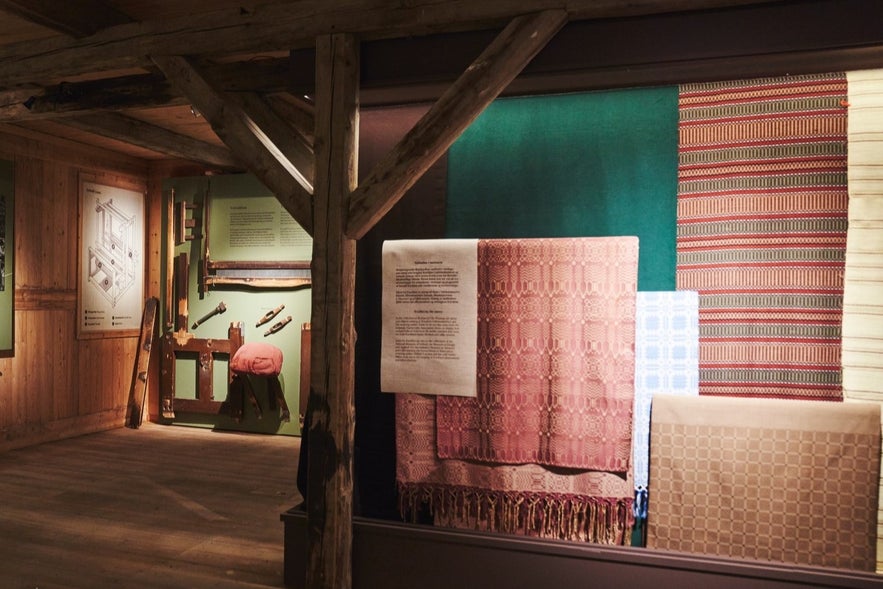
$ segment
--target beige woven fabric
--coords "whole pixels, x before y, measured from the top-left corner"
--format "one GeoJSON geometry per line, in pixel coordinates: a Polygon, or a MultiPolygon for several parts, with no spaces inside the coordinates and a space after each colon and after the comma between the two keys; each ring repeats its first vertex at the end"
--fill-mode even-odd
{"type": "Polygon", "coordinates": [[[713,397],[656,396],[651,413],[650,515],[647,547],[737,558],[871,571],[875,570],[877,492],[880,467],[880,408],[877,404],[713,397]]]}

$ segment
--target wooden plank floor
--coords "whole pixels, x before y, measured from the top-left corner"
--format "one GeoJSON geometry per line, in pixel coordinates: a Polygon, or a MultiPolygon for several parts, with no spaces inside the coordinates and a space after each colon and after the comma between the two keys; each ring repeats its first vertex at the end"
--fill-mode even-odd
{"type": "Polygon", "coordinates": [[[115,589],[283,587],[283,528],[279,515],[302,500],[295,487],[299,437],[225,433],[187,427],[144,424],[139,430],[119,429],[0,454],[0,586],[4,589],[115,589]]]}

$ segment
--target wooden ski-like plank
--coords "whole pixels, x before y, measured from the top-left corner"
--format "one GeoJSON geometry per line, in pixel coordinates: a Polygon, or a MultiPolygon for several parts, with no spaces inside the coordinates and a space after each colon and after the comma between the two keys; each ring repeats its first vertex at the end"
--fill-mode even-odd
{"type": "Polygon", "coordinates": [[[151,297],[146,300],[142,318],[141,328],[130,390],[126,426],[136,429],[140,427],[143,417],[143,410],[146,402],[149,364],[155,338],[155,325],[157,316],[158,302],[157,297],[151,297]]]}

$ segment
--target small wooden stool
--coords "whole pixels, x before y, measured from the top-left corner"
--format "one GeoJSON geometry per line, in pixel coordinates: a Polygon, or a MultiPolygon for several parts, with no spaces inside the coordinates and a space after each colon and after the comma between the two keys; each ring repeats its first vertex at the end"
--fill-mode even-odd
{"type": "Polygon", "coordinates": [[[286,402],[278,376],[281,372],[283,356],[281,351],[278,347],[262,342],[246,343],[239,347],[230,361],[230,366],[233,376],[230,386],[230,393],[231,401],[236,400],[240,402],[230,402],[230,415],[239,422],[244,411],[245,396],[246,392],[258,418],[262,417],[262,411],[249,377],[253,376],[266,378],[268,393],[268,401],[270,409],[277,410],[281,409],[280,419],[285,422],[290,421],[290,412],[286,402]]]}

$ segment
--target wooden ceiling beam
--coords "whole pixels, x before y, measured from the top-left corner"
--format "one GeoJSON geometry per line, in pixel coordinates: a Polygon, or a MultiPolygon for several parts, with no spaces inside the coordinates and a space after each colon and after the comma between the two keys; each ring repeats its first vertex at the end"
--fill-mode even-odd
{"type": "Polygon", "coordinates": [[[75,38],[87,37],[105,28],[132,22],[130,17],[100,0],[66,0],[62,3],[55,0],[0,0],[0,11],[10,13],[29,21],[75,38]]]}
{"type": "Polygon", "coordinates": [[[171,156],[203,164],[211,168],[227,171],[241,170],[242,166],[236,161],[228,149],[169,131],[158,126],[116,113],[109,112],[102,114],[83,115],[61,119],[60,123],[85,131],[121,141],[171,156]]]}
{"type": "Polygon", "coordinates": [[[176,56],[156,56],[152,59],[164,74],[190,101],[202,114],[215,132],[234,154],[278,199],[283,206],[308,233],[312,234],[312,194],[300,183],[298,171],[268,143],[267,138],[243,110],[217,90],[196,68],[187,58],[176,56]]]}
{"type": "Polygon", "coordinates": [[[263,5],[252,9],[224,9],[200,15],[114,26],[82,39],[53,38],[14,44],[0,48],[0,87],[26,82],[50,81],[92,72],[147,66],[149,56],[226,54],[277,50],[312,46],[318,36],[343,31],[360,35],[361,39],[405,37],[451,31],[473,30],[498,26],[515,16],[550,9],[565,10],[571,20],[608,18],[665,12],[696,10],[773,2],[779,0],[643,0],[628,2],[617,0],[523,0],[514,4],[508,0],[448,0],[415,0],[405,3],[391,1],[382,6],[375,0],[348,0],[344,11],[339,3],[320,0],[300,0],[263,5]]]}
{"type": "MultiPolygon", "coordinates": [[[[17,122],[92,113],[100,111],[113,111],[135,108],[148,108],[186,104],[186,100],[162,75],[152,74],[125,76],[109,79],[60,84],[32,91],[30,95],[17,101],[5,100],[0,101],[0,122],[17,122]]],[[[21,97],[22,93],[18,91],[15,96],[21,97]]],[[[8,93],[0,93],[2,97],[8,93]]]]}
{"type": "MultiPolygon", "coordinates": [[[[150,108],[188,104],[188,100],[160,73],[147,73],[61,84],[28,90],[18,89],[0,92],[0,122],[23,121],[91,113],[99,111],[150,108]]],[[[286,91],[290,78],[288,57],[206,65],[204,73],[214,86],[225,92],[244,92],[277,93],[286,91]]]]}
{"type": "Polygon", "coordinates": [[[497,97],[525,66],[567,22],[567,13],[560,10],[553,10],[514,19],[447,91],[361,183],[350,199],[347,235],[354,239],[359,239],[376,224],[423,174],[439,158],[482,111],[497,97]]]}
{"type": "MultiPolygon", "coordinates": [[[[505,91],[503,95],[578,91],[716,80],[724,70],[740,78],[759,77],[775,72],[806,73],[875,68],[881,63],[883,36],[860,23],[863,17],[880,20],[883,9],[876,8],[866,15],[855,1],[842,12],[847,33],[823,26],[839,13],[833,8],[821,9],[812,19],[794,20],[802,26],[784,30],[777,39],[741,38],[737,44],[714,32],[729,21],[737,29],[770,19],[787,22],[801,14],[799,7],[761,6],[743,10],[688,13],[662,19],[635,17],[608,22],[590,21],[569,22],[505,91]],[[628,31],[646,40],[646,49],[631,42],[628,31]],[[806,50],[804,38],[813,38],[819,49],[806,50]],[[786,45],[804,49],[781,52],[786,45]],[[683,38],[686,31],[693,31],[688,41],[683,38]],[[680,39],[669,46],[667,39],[680,39]],[[844,45],[844,33],[851,39],[844,45]]],[[[494,37],[498,29],[361,42],[361,108],[377,105],[435,101],[494,37]]],[[[182,104],[187,102],[161,75],[145,75],[54,85],[42,92],[38,86],[29,94],[14,88],[0,94],[0,122],[19,121],[93,112],[97,109],[133,109],[182,104]],[[22,105],[29,100],[31,111],[22,105]]],[[[199,65],[216,87],[228,93],[259,92],[294,126],[311,142],[300,121],[302,113],[267,93],[285,93],[285,101],[315,93],[315,52],[311,49],[298,49],[285,56],[269,55],[237,62],[199,65]]]]}

